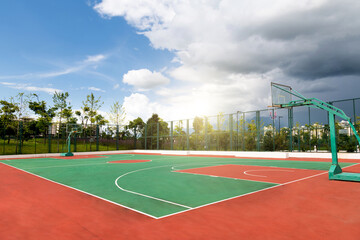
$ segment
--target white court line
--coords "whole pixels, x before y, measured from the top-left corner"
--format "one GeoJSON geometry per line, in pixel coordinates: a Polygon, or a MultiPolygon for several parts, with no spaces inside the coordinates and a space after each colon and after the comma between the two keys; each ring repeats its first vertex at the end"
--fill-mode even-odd
{"type": "Polygon", "coordinates": [[[105,201],[109,203],[111,203],[118,206],[123,207],[125,208],[141,214],[145,215],[154,219],[159,219],[159,218],[146,213],[130,207],[117,203],[107,199],[101,197],[87,192],[81,190],[64,184],[59,183],[49,179],[33,173],[27,171],[10,165],[0,162],[0,163],[18,170],[26,173],[40,178],[48,181],[68,188],[91,196],[105,201]]]}
{"type": "MultiPolygon", "coordinates": [[[[167,217],[172,216],[183,213],[189,211],[212,205],[215,204],[233,199],[242,197],[256,193],[279,187],[293,183],[304,180],[319,176],[324,174],[328,174],[328,171],[325,171],[325,172],[317,174],[303,178],[295,180],[285,183],[277,185],[267,188],[255,191],[240,195],[232,197],[218,201],[210,203],[196,207],[194,207],[191,209],[185,210],[183,211],[170,214],[159,217],[157,218],[159,219],[167,217]]],[[[358,163],[356,164],[344,167],[342,167],[342,169],[354,166],[359,165],[360,163],[358,163]]]]}
{"type": "Polygon", "coordinates": [[[135,170],[135,171],[128,172],[120,176],[115,180],[115,184],[120,190],[137,195],[152,199],[167,203],[174,205],[180,206],[188,209],[192,209],[192,207],[191,207],[177,203],[169,201],[164,199],[158,198],[151,196],[128,190],[123,188],[119,186],[118,181],[121,178],[125,176],[133,173],[142,171],[152,169],[164,167],[169,167],[172,165],[169,165],[165,166],[160,166],[147,168],[135,170]]]}
{"type": "MultiPolygon", "coordinates": [[[[113,204],[133,211],[147,216],[154,219],[160,219],[171,216],[176,215],[181,213],[211,205],[236,198],[245,196],[277,187],[278,187],[295,182],[299,181],[318,176],[324,174],[328,173],[327,171],[323,173],[318,174],[301,179],[295,180],[287,183],[281,184],[267,188],[252,192],[232,197],[214,202],[199,206],[195,207],[185,210],[166,215],[160,217],[156,217],[141,211],[109,200],[93,194],[80,190],[76,188],[65,185],[35,174],[19,168],[6,164],[0,161],[0,163],[18,170],[29,174],[43,179],[56,184],[63,186],[82,193],[86,194],[113,204]]],[[[245,162],[264,161],[260,159],[256,159],[249,161],[240,161],[243,159],[230,159],[238,161],[245,162]]],[[[196,163],[191,163],[193,164],[185,164],[179,165],[177,166],[192,165],[201,165],[196,163]]],[[[360,163],[359,163],[341,168],[345,168],[354,166],[360,164],[360,163]]],[[[225,162],[221,162],[223,163],[219,165],[224,165],[225,162]]],[[[257,166],[255,165],[248,165],[251,166],[257,166]]],[[[160,166],[163,167],[167,167],[165,166],[160,166]]],[[[172,165],[168,165],[166,166],[170,166],[172,165]]]]}
{"type": "Polygon", "coordinates": [[[268,171],[274,171],[278,172],[276,171],[291,172],[295,172],[292,170],[281,170],[269,169],[266,169],[262,170],[249,170],[242,172],[246,175],[258,177],[269,177],[267,176],[252,174],[247,173],[250,172],[257,172],[261,171],[259,172],[268,171]]]}
{"type": "Polygon", "coordinates": [[[98,165],[107,164],[105,163],[94,163],[92,164],[79,164],[75,165],[77,164],[71,165],[64,165],[50,166],[40,167],[36,167],[28,168],[24,167],[24,169],[29,170],[38,169],[53,168],[71,167],[81,166],[85,166],[98,165]]]}
{"type": "MultiPolygon", "coordinates": [[[[180,206],[188,209],[192,209],[192,207],[170,201],[163,199],[144,194],[137,192],[125,189],[119,186],[118,181],[121,178],[127,175],[142,171],[148,170],[151,169],[166,167],[171,167],[171,169],[176,169],[171,165],[167,165],[163,166],[160,166],[147,168],[134,170],[135,171],[128,172],[120,176],[115,180],[115,184],[120,190],[133,194],[137,195],[156,200],[160,201],[174,205],[180,206]]],[[[214,163],[216,164],[216,162],[208,162],[209,163],[204,163],[198,164],[200,163],[195,163],[176,165],[179,166],[199,165],[205,165],[218,166],[218,165],[214,165],[214,163]]],[[[225,165],[223,164],[227,162],[218,162],[220,166],[221,165],[225,165]]],[[[243,163],[246,162],[254,162],[252,161],[242,161],[243,163]]],[[[250,180],[245,180],[248,181],[253,181],[258,182],[260,181],[250,180]]],[[[219,177],[217,176],[210,176],[211,177],[219,177]]],[[[243,180],[241,179],[235,179],[238,180],[243,180]]],[[[203,175],[205,176],[209,176],[209,175],[203,175]]],[[[230,179],[234,179],[236,178],[232,178],[230,179]]],[[[202,174],[197,174],[200,175],[202,174]]]]}

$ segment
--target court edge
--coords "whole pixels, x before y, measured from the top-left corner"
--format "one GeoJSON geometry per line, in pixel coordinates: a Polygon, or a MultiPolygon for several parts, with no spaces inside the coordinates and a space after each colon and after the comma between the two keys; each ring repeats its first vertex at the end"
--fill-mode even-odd
{"type": "MultiPolygon", "coordinates": [[[[84,191],[78,189],[64,184],[60,183],[54,181],[38,175],[27,171],[7,164],[2,162],[0,162],[0,163],[4,165],[18,170],[26,173],[40,178],[48,181],[65,187],[88,195],[102,200],[109,203],[122,207],[144,215],[154,219],[161,219],[172,216],[182,213],[198,209],[207,206],[237,198],[268,190],[273,188],[283,186],[292,183],[304,180],[325,174],[329,173],[327,172],[320,173],[315,175],[292,181],[282,184],[280,184],[267,188],[255,191],[240,195],[232,197],[218,201],[203,205],[189,209],[166,215],[160,217],[156,217],[138,210],[132,208],[112,201],[84,191]]],[[[342,168],[346,168],[354,166],[359,165],[360,163],[356,163],[353,165],[342,168]]]]}

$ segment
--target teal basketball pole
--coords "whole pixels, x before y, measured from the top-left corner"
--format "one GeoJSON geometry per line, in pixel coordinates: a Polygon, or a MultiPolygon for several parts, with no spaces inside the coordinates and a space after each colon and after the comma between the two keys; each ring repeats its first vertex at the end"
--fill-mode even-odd
{"type": "Polygon", "coordinates": [[[337,153],[336,140],[335,115],[349,122],[349,124],[357,140],[360,145],[360,138],[354,126],[351,121],[351,118],[346,115],[342,110],[334,106],[320,100],[316,98],[307,98],[302,95],[294,90],[283,85],[279,84],[272,83],[271,86],[276,88],[281,91],[285,92],[300,99],[298,100],[290,101],[286,103],[276,104],[273,103],[273,106],[278,107],[284,108],[288,108],[300,106],[306,106],[315,107],[324,110],[328,112],[329,119],[330,135],[331,144],[332,164],[329,171],[329,180],[357,181],[360,182],[360,173],[351,173],[343,172],[338,162],[338,157],[337,153]]]}
{"type": "Polygon", "coordinates": [[[67,141],[66,139],[67,150],[68,148],[67,153],[61,153],[60,156],[74,156],[74,155],[71,151],[71,137],[73,133],[76,134],[76,131],[71,131],[68,136],[67,141]]]}

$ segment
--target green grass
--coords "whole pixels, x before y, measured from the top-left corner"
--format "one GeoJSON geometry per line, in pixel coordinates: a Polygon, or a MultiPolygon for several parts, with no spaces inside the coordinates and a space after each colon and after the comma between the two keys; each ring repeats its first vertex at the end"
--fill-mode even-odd
{"type": "MultiPolygon", "coordinates": [[[[243,180],[173,172],[173,168],[182,169],[229,164],[267,166],[305,169],[328,170],[331,163],[321,162],[250,159],[220,158],[144,155],[124,155],[110,155],[104,158],[66,160],[49,158],[3,161],[1,162],[24,170],[68,186],[81,190],[154,217],[161,217],[204,205],[278,185],[271,183],[243,180]],[[116,164],[107,162],[124,159],[128,160],[135,159],[151,160],[151,162],[116,164]]],[[[353,163],[343,163],[342,166],[349,166],[353,163]]]]}
{"type": "MultiPolygon", "coordinates": [[[[49,153],[49,149],[48,138],[45,143],[43,138],[39,138],[35,140],[32,139],[23,142],[21,149],[21,154],[30,154],[49,153]]],[[[11,139],[9,145],[7,140],[3,140],[3,138],[0,142],[0,155],[6,155],[19,154],[19,144],[17,140],[11,139]]],[[[55,138],[51,140],[51,153],[56,153],[67,152],[67,149],[65,145],[65,141],[61,139],[59,140],[55,138]]],[[[96,143],[94,142],[90,143],[89,141],[86,142],[82,140],[77,142],[76,152],[81,152],[96,151],[96,143]]],[[[117,150],[115,142],[113,143],[109,143],[99,144],[99,151],[108,151],[117,150]]],[[[119,150],[124,150],[131,149],[132,146],[119,145],[119,150]]]]}

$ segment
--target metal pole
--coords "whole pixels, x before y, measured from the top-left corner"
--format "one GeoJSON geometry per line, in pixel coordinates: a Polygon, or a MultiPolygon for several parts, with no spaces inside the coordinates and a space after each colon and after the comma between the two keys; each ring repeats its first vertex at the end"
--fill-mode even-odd
{"type": "Polygon", "coordinates": [[[119,150],[119,125],[116,125],[116,150],[119,150]]]}
{"type": "Polygon", "coordinates": [[[256,111],[256,125],[257,141],[256,145],[257,147],[257,151],[260,151],[260,111],[256,111]]]}
{"type": "Polygon", "coordinates": [[[134,130],[134,149],[136,149],[137,141],[137,128],[135,125],[133,132],[134,130]]]}
{"type": "Polygon", "coordinates": [[[18,123],[20,124],[19,133],[19,149],[18,153],[22,154],[20,153],[22,153],[22,143],[23,127],[23,122],[21,121],[18,123]]]}
{"type": "Polygon", "coordinates": [[[273,143],[273,151],[275,151],[275,114],[274,116],[275,112],[273,108],[272,111],[272,121],[273,119],[272,123],[273,133],[272,137],[273,143]]]}
{"type": "Polygon", "coordinates": [[[242,150],[245,151],[245,112],[243,112],[243,127],[242,142],[242,150]]]}
{"type": "Polygon", "coordinates": [[[281,118],[283,118],[283,116],[279,116],[278,119],[279,117],[279,135],[280,133],[280,126],[281,118]]]}
{"type": "Polygon", "coordinates": [[[51,137],[52,127],[51,123],[48,127],[48,153],[51,153],[51,137]]]}
{"type": "Polygon", "coordinates": [[[207,133],[207,117],[205,117],[205,129],[204,127],[205,131],[205,142],[204,140],[205,146],[204,145],[206,151],[207,150],[208,150],[207,133]]]}
{"type": "Polygon", "coordinates": [[[191,149],[190,148],[189,137],[189,119],[185,120],[187,121],[187,129],[186,133],[187,139],[187,150],[191,149]]]}
{"type": "Polygon", "coordinates": [[[99,151],[99,126],[97,123],[96,128],[96,151],[99,151]]]}
{"type": "Polygon", "coordinates": [[[172,151],[173,149],[173,121],[171,121],[170,124],[170,143],[171,141],[170,145],[172,151]]]}
{"type": "Polygon", "coordinates": [[[293,141],[292,143],[293,139],[292,133],[293,127],[293,109],[292,107],[288,109],[288,119],[289,135],[289,151],[292,152],[293,150],[293,141]]]}
{"type": "Polygon", "coordinates": [[[157,150],[159,150],[159,122],[157,122],[157,150]]]}
{"type": "Polygon", "coordinates": [[[145,142],[144,145],[146,151],[147,148],[147,124],[145,124],[145,142]]]}
{"type": "Polygon", "coordinates": [[[236,121],[237,125],[236,123],[237,130],[236,145],[236,151],[240,150],[238,149],[239,141],[239,119],[238,115],[239,111],[238,110],[236,114],[237,116],[237,123],[236,121]]]}
{"type": "Polygon", "coordinates": [[[302,151],[301,150],[301,144],[300,146],[301,142],[300,133],[300,128],[298,128],[298,152],[302,151]]]}
{"type": "Polygon", "coordinates": [[[329,112],[329,118],[330,132],[331,144],[332,162],[333,165],[338,165],[337,149],[336,142],[336,134],[335,121],[335,117],[333,113],[329,112]]]}
{"type": "Polygon", "coordinates": [[[232,137],[233,133],[232,135],[233,127],[233,116],[231,113],[229,116],[229,120],[230,136],[230,151],[234,150],[233,149],[233,144],[232,137]]]}
{"type": "Polygon", "coordinates": [[[308,143],[309,149],[311,152],[311,135],[312,137],[311,130],[311,110],[309,106],[308,108],[308,117],[309,133],[309,141],[308,143]]]}
{"type": "Polygon", "coordinates": [[[220,122],[219,124],[220,115],[217,115],[217,132],[218,130],[217,137],[217,145],[216,150],[219,150],[220,146],[219,145],[220,137],[219,139],[220,131],[220,122]]]}

